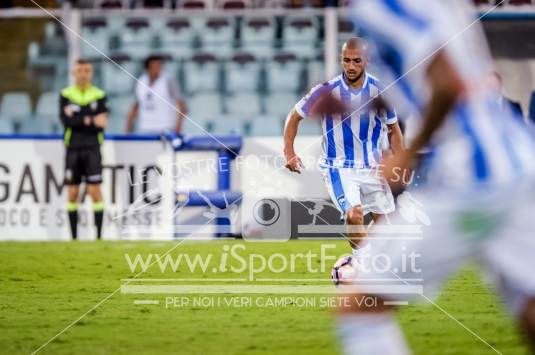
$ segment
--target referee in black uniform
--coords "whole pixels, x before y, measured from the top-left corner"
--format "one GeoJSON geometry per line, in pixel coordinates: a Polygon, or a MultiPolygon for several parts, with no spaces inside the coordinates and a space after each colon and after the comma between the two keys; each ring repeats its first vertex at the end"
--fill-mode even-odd
{"type": "Polygon", "coordinates": [[[66,148],[65,171],[65,182],[68,188],[68,201],[67,208],[72,237],[77,240],[78,208],[79,187],[83,180],[87,185],[87,191],[93,202],[94,218],[98,240],[101,238],[104,205],[101,192],[102,172],[100,146],[104,137],[104,129],[107,125],[108,115],[105,92],[92,84],[93,72],[93,66],[88,60],[80,59],[76,61],[73,73],[75,80],[75,84],[62,90],[60,97],[60,117],[65,129],[64,136],[64,141],[66,148]]]}

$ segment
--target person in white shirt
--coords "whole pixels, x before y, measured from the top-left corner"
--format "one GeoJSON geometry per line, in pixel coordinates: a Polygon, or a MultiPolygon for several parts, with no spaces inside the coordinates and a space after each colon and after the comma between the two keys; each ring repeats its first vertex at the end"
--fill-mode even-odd
{"type": "Polygon", "coordinates": [[[184,118],[186,113],[186,106],[177,83],[171,78],[162,72],[163,66],[163,57],[153,55],[146,59],[144,64],[146,72],[140,77],[135,89],[136,101],[132,106],[128,114],[126,128],[126,133],[132,133],[136,124],[136,120],[139,120],[135,129],[136,133],[149,134],[158,134],[166,131],[181,132],[184,118]]]}

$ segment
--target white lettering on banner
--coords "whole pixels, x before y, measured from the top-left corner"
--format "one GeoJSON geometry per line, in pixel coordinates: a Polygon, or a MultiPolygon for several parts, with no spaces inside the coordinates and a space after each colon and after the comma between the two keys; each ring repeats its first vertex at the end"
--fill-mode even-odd
{"type": "MultiPolygon", "coordinates": [[[[70,238],[66,208],[66,189],[64,185],[64,147],[61,140],[9,140],[0,140],[0,150],[6,152],[16,152],[16,154],[5,154],[0,162],[0,227],[2,231],[0,240],[65,240],[70,238]]],[[[160,182],[158,176],[152,172],[158,169],[157,164],[158,157],[166,153],[161,141],[105,141],[101,149],[103,158],[102,189],[105,203],[104,218],[104,235],[106,239],[120,239],[122,225],[141,226],[146,230],[150,227],[157,231],[160,225],[164,224],[165,215],[171,207],[162,206],[161,197],[145,195],[144,199],[150,206],[137,213],[124,214],[131,203],[148,191],[158,191],[160,182]]],[[[92,203],[83,184],[79,212],[79,231],[80,239],[94,239],[92,203]]]]}
{"type": "MultiPolygon", "coordinates": [[[[176,199],[174,193],[192,190],[215,190],[217,186],[217,168],[232,169],[231,190],[243,192],[242,208],[248,208],[249,197],[254,204],[259,196],[292,198],[296,199],[317,198],[328,198],[321,176],[313,164],[307,165],[305,173],[299,176],[287,173],[281,162],[283,143],[281,137],[259,138],[244,138],[240,159],[227,166],[219,163],[216,152],[206,151],[177,152],[174,160],[173,151],[160,141],[122,141],[106,140],[101,147],[103,161],[102,186],[105,207],[104,212],[104,239],[139,238],[169,239],[173,237],[171,216],[176,199]],[[130,228],[127,233],[122,229],[126,224],[130,228]],[[144,208],[132,208],[138,204],[144,208]]],[[[66,208],[66,189],[64,185],[64,148],[62,140],[0,139],[0,151],[14,153],[3,155],[0,163],[0,240],[66,240],[70,238],[66,208]]],[[[95,239],[91,201],[83,184],[81,189],[82,201],[79,207],[79,238],[88,240],[95,239]]],[[[315,161],[321,152],[318,137],[297,137],[295,149],[301,152],[303,161],[315,161]]],[[[202,207],[192,207],[181,211],[179,220],[191,218],[207,211],[202,207]]],[[[279,265],[280,260],[272,260],[273,265],[279,265]]]]}

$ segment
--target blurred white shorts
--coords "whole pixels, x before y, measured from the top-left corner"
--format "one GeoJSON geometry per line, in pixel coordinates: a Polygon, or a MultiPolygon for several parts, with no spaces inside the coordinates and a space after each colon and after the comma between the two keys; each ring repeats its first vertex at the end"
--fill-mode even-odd
{"type": "Polygon", "coordinates": [[[328,192],[333,202],[343,215],[349,208],[361,205],[365,214],[371,213],[380,214],[389,214],[395,210],[394,199],[390,188],[384,179],[377,170],[353,168],[336,168],[322,167],[321,170],[328,192]]]}
{"type": "Polygon", "coordinates": [[[462,266],[465,261],[472,260],[480,265],[486,280],[490,280],[497,289],[511,311],[516,314],[522,310],[528,298],[535,296],[535,184],[531,183],[519,184],[507,189],[496,189],[469,193],[457,194],[437,189],[403,193],[398,198],[397,210],[387,221],[383,219],[369,230],[370,252],[357,275],[357,288],[361,292],[378,294],[387,299],[404,301],[417,298],[430,300],[437,296],[444,281],[462,266]],[[383,285],[380,292],[373,292],[377,284],[383,285]]]}

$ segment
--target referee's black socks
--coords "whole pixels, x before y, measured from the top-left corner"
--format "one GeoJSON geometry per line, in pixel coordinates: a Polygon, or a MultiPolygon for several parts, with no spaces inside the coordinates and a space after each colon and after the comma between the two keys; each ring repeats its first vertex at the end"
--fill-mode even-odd
{"type": "Polygon", "coordinates": [[[103,222],[104,206],[104,202],[102,201],[98,201],[100,202],[93,202],[94,220],[97,231],[97,239],[101,239],[101,235],[103,222]]]}
{"type": "Polygon", "coordinates": [[[68,202],[67,204],[67,208],[70,227],[72,239],[75,240],[77,239],[77,235],[78,215],[78,203],[76,202],[68,202]]]}

